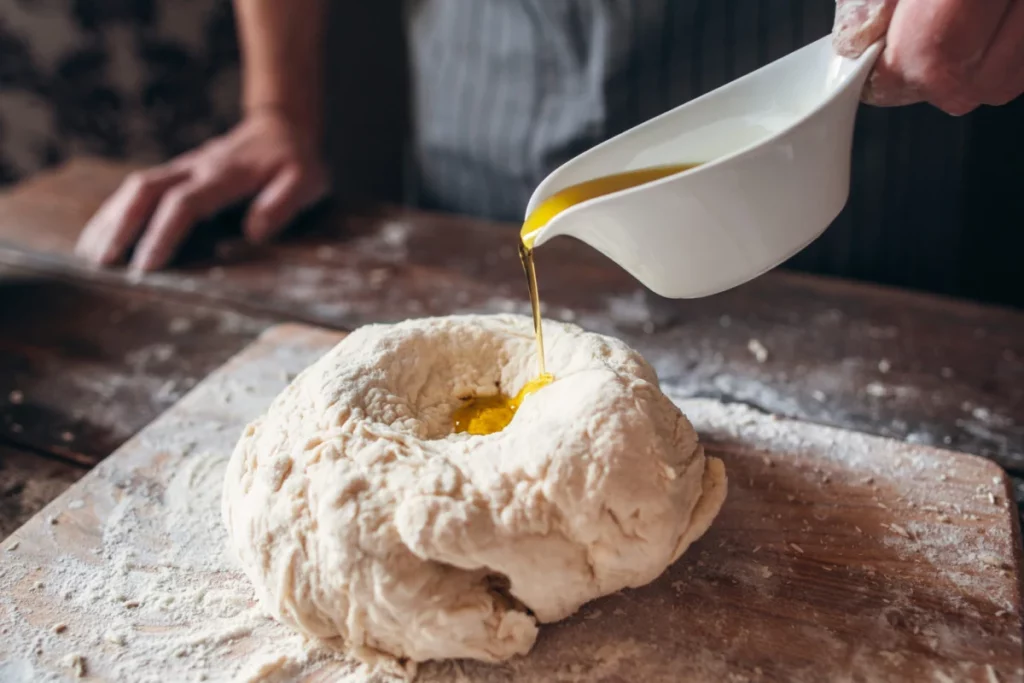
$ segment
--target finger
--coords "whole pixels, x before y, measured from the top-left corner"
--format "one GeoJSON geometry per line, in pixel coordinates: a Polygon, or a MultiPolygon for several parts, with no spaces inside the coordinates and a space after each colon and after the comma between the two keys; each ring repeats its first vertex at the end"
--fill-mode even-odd
{"type": "Polygon", "coordinates": [[[973,80],[986,48],[997,31],[1010,0],[989,0],[979,3],[968,0],[902,0],[896,7],[887,36],[886,48],[880,62],[901,78],[910,87],[918,91],[925,100],[952,114],[966,113],[979,104],[973,80]]]}
{"type": "Polygon", "coordinates": [[[879,60],[867,79],[862,95],[862,101],[875,106],[886,107],[904,106],[924,101],[921,93],[914,87],[907,84],[900,75],[882,60],[879,60]]]}
{"type": "Polygon", "coordinates": [[[320,170],[308,171],[296,164],[288,164],[277,173],[255,199],[247,215],[244,230],[246,237],[254,243],[266,242],[278,233],[301,211],[311,206],[326,195],[328,187],[324,173],[320,170]]]}
{"type": "Polygon", "coordinates": [[[990,105],[1003,105],[1016,98],[1024,92],[1024,0],[1014,0],[1008,9],[992,41],[986,51],[976,75],[976,81],[981,102],[990,105]]]}
{"type": "Polygon", "coordinates": [[[188,176],[188,169],[172,166],[164,166],[131,173],[114,193],[103,204],[86,225],[75,247],[75,254],[100,265],[109,265],[121,258],[141,232],[165,192],[188,176]]]}
{"type": "Polygon", "coordinates": [[[870,46],[885,36],[897,4],[897,0],[837,0],[832,36],[834,49],[838,54],[850,58],[857,58],[870,46]]]}
{"type": "Polygon", "coordinates": [[[172,188],[165,194],[137,248],[131,264],[132,269],[138,271],[149,271],[161,268],[167,265],[191,229],[200,221],[211,216],[220,210],[252,194],[258,186],[255,179],[244,174],[226,172],[218,175],[191,179],[172,188]]]}

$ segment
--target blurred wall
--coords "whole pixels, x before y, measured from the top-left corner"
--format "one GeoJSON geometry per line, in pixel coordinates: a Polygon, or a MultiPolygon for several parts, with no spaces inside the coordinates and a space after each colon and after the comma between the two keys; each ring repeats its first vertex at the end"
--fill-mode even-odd
{"type": "MultiPolygon", "coordinates": [[[[172,157],[229,128],[239,116],[239,59],[231,0],[0,0],[0,185],[10,183],[73,155],[88,154],[153,162],[172,157]]],[[[327,153],[343,195],[400,200],[408,105],[407,60],[399,0],[330,4],[327,59],[327,153]]]]}
{"type": "Polygon", "coordinates": [[[238,115],[238,57],[230,0],[0,0],[0,183],[8,183],[73,155],[88,154],[153,161],[173,156],[228,128],[238,115]]]}

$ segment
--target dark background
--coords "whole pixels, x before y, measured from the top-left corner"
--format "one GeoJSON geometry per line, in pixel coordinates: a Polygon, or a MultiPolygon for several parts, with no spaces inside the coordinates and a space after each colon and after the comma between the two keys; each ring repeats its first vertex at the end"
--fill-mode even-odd
{"type": "MultiPolygon", "coordinates": [[[[153,162],[176,154],[229,127],[238,115],[238,58],[230,2],[223,0],[0,0],[0,183],[11,183],[79,153],[153,162]]],[[[888,110],[863,107],[857,120],[850,204],[823,237],[789,262],[788,268],[833,274],[1023,307],[1024,219],[1024,101],[1020,98],[1006,107],[985,108],[956,119],[924,105],[888,110]]],[[[400,1],[332,4],[328,59],[328,150],[343,202],[370,199],[401,201],[409,121],[408,78],[400,1]]],[[[729,55],[738,11],[765,17],[788,12],[785,34],[758,19],[758,62],[771,61],[829,31],[832,0],[723,2],[700,1],[696,14],[723,37],[692,46],[695,77],[686,84],[684,100],[717,87],[750,69],[729,55]]]]}

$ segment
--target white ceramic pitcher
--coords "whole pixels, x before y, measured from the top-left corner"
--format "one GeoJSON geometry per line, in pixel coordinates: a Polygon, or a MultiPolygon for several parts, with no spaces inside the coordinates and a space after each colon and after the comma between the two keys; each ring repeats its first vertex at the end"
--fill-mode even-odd
{"type": "Polygon", "coordinates": [[[843,208],[848,196],[854,121],[862,87],[882,47],[877,43],[855,61],[835,55],[828,36],[750,74],[627,131],[583,153],[555,170],[538,186],[529,203],[527,215],[546,198],[567,187],[593,178],[647,167],[703,161],[701,166],[660,180],[583,202],[557,215],[536,235],[535,248],[557,235],[571,235],[604,253],[656,293],[671,298],[693,298],[713,294],[747,281],[783,262],[819,236],[843,208]]]}

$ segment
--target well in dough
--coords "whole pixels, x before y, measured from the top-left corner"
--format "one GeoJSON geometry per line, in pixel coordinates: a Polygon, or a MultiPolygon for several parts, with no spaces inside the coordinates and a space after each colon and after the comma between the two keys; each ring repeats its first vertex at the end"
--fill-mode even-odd
{"type": "Polygon", "coordinates": [[[722,462],[705,456],[690,423],[660,390],[653,369],[625,343],[570,325],[544,322],[548,368],[557,380],[525,400],[512,422],[501,432],[484,436],[452,433],[451,414],[464,397],[501,391],[511,396],[536,373],[536,357],[530,319],[518,316],[459,316],[368,326],[354,332],[304,372],[245,431],[231,458],[224,486],[223,511],[231,542],[263,605],[281,621],[306,634],[330,640],[357,653],[366,648],[417,661],[464,657],[493,661],[528,652],[537,636],[537,624],[562,619],[596,597],[652,581],[707,529],[726,496],[722,462]]]}

